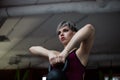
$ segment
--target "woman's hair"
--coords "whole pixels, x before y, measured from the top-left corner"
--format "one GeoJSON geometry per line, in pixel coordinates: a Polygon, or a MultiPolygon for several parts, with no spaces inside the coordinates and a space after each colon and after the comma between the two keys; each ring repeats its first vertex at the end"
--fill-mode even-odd
{"type": "Polygon", "coordinates": [[[63,21],[59,23],[57,27],[57,31],[56,31],[58,34],[59,29],[63,27],[68,26],[72,31],[77,32],[79,30],[76,28],[76,24],[70,21],[63,21]]]}

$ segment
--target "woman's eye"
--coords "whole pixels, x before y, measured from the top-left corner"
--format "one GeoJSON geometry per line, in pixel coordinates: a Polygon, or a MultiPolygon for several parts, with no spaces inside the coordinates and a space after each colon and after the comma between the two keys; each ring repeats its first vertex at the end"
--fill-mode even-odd
{"type": "Polygon", "coordinates": [[[60,35],[61,32],[59,30],[57,34],[60,35]]]}
{"type": "Polygon", "coordinates": [[[68,29],[64,29],[64,32],[68,32],[69,30],[68,29]]]}

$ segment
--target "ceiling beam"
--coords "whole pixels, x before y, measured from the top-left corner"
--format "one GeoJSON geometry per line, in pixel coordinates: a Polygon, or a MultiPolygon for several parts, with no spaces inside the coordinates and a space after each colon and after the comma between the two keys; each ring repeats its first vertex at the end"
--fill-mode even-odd
{"type": "Polygon", "coordinates": [[[39,5],[23,6],[15,7],[1,8],[0,11],[0,16],[2,17],[17,16],[23,16],[36,15],[50,13],[48,14],[53,13],[62,13],[71,12],[75,12],[87,14],[94,13],[101,13],[112,12],[116,12],[120,11],[120,1],[111,1],[106,4],[106,6],[102,7],[99,6],[99,3],[98,3],[94,1],[88,1],[84,2],[77,2],[65,3],[49,4],[43,5],[39,5]]]}

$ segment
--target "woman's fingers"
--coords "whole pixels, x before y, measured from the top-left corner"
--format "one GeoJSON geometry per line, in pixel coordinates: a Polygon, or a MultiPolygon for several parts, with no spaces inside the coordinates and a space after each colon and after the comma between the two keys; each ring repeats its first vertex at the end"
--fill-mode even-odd
{"type": "Polygon", "coordinates": [[[53,65],[57,62],[56,61],[55,57],[54,57],[50,59],[50,64],[53,65]]]}
{"type": "Polygon", "coordinates": [[[59,55],[59,58],[60,62],[65,63],[65,57],[63,55],[59,55]]]}
{"type": "Polygon", "coordinates": [[[58,55],[55,56],[51,58],[50,57],[50,61],[49,59],[50,63],[52,66],[58,63],[65,63],[65,59],[64,56],[58,55]]]}

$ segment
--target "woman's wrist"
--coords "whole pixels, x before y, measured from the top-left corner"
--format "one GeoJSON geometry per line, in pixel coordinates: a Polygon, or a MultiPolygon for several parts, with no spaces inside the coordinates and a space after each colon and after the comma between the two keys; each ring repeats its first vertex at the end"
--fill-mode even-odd
{"type": "Polygon", "coordinates": [[[61,56],[62,54],[64,57],[68,57],[67,56],[69,52],[69,51],[65,49],[61,52],[61,56]]]}

